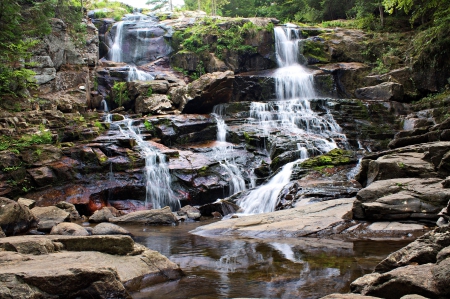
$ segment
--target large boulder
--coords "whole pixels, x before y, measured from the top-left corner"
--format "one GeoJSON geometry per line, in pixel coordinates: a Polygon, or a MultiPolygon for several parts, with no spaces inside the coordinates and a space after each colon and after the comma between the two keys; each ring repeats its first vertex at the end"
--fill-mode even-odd
{"type": "Polygon", "coordinates": [[[87,236],[90,234],[89,233],[86,229],[79,225],[74,223],[65,222],[61,223],[60,223],[52,228],[50,234],[51,235],[61,235],[80,236],[87,236]]]}
{"type": "Polygon", "coordinates": [[[115,208],[109,207],[103,207],[102,209],[95,211],[93,215],[89,217],[89,222],[98,223],[104,222],[108,222],[110,218],[112,218],[116,216],[120,216],[118,214],[114,215],[112,211],[112,209],[116,210],[115,208]]]}
{"type": "Polygon", "coordinates": [[[55,206],[51,206],[47,207],[36,207],[31,210],[32,214],[39,220],[38,226],[38,230],[46,232],[51,231],[52,227],[62,222],[69,221],[70,219],[70,213],[66,211],[55,206]]]}
{"type": "MultiPolygon", "coordinates": [[[[417,239],[413,242],[391,254],[382,261],[376,266],[375,271],[381,273],[389,271],[399,267],[410,265],[419,264],[436,263],[438,259],[438,255],[444,248],[448,248],[450,245],[450,228],[441,228],[428,233],[417,239]]],[[[441,258],[445,255],[442,252],[441,258]]]]}
{"type": "Polygon", "coordinates": [[[0,197],[0,226],[3,231],[7,236],[14,235],[20,233],[26,232],[37,224],[37,219],[29,209],[25,206],[21,204],[7,198],[0,197]]]}
{"type": "Polygon", "coordinates": [[[169,99],[167,95],[155,94],[148,97],[141,96],[136,99],[135,108],[135,112],[145,115],[148,114],[158,115],[167,113],[167,111],[173,110],[172,103],[169,99]]]}
{"type": "Polygon", "coordinates": [[[450,198],[450,190],[442,188],[442,179],[431,179],[400,178],[395,179],[376,181],[369,186],[361,190],[357,194],[357,200],[354,205],[353,214],[354,219],[383,220],[397,220],[401,219],[430,220],[437,220],[439,212],[447,203],[450,198]]]}
{"type": "Polygon", "coordinates": [[[231,100],[233,88],[234,74],[231,70],[230,71],[222,72],[209,73],[202,76],[197,80],[194,81],[187,86],[174,88],[169,91],[171,98],[174,103],[179,103],[178,109],[184,113],[210,113],[215,105],[223,103],[227,103],[231,100]]]}
{"type": "Polygon", "coordinates": [[[443,298],[447,294],[439,292],[435,275],[433,275],[436,266],[432,264],[426,264],[422,265],[414,265],[398,268],[386,273],[380,275],[374,274],[368,274],[375,277],[367,284],[363,285],[361,292],[362,295],[375,296],[390,299],[397,299],[408,294],[416,294],[424,296],[428,298],[443,298]]]}
{"type": "Polygon", "coordinates": [[[404,94],[403,86],[400,84],[392,82],[386,82],[374,86],[359,88],[355,90],[355,94],[358,99],[372,100],[393,101],[402,101],[404,94]]]}
{"type": "Polygon", "coordinates": [[[111,223],[107,223],[103,222],[95,226],[92,232],[93,235],[131,235],[131,233],[125,229],[117,225],[111,223]]]}
{"type": "Polygon", "coordinates": [[[114,223],[123,224],[127,223],[144,224],[146,225],[151,224],[157,224],[161,225],[162,224],[171,225],[177,223],[177,219],[173,214],[169,206],[167,206],[161,209],[157,209],[141,211],[133,212],[126,215],[110,219],[110,222],[114,223]]]}
{"type": "Polygon", "coordinates": [[[0,296],[8,298],[131,298],[128,292],[134,292],[161,282],[179,279],[183,274],[178,266],[157,252],[148,249],[141,245],[135,244],[129,236],[93,236],[83,237],[61,236],[23,236],[0,239],[0,262],[2,266],[0,270],[0,296]],[[52,265],[50,270],[47,265],[52,265]]]}

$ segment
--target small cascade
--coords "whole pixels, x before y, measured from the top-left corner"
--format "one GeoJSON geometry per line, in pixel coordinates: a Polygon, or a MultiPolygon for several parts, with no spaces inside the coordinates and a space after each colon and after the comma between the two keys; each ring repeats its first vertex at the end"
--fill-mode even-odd
{"type": "Polygon", "coordinates": [[[246,190],[246,185],[242,173],[239,168],[235,162],[233,153],[234,149],[232,145],[227,144],[226,140],[227,128],[225,121],[221,115],[222,111],[222,105],[218,105],[213,108],[213,115],[216,120],[218,130],[217,131],[217,139],[218,145],[215,149],[214,155],[218,159],[221,166],[226,171],[230,178],[229,187],[229,196],[241,191],[246,190]]]}
{"type": "Polygon", "coordinates": [[[265,213],[269,212],[274,211],[278,198],[279,193],[286,184],[289,183],[294,164],[298,161],[288,163],[282,167],[281,171],[277,174],[265,184],[253,190],[245,197],[240,200],[238,204],[243,210],[243,214],[247,214],[249,215],[254,214],[265,213]]]}
{"type": "Polygon", "coordinates": [[[134,66],[130,66],[128,73],[127,80],[127,82],[136,81],[149,81],[154,80],[154,76],[143,71],[139,69],[134,66]]]}
{"type": "Polygon", "coordinates": [[[165,155],[164,155],[149,145],[149,143],[143,140],[138,127],[133,126],[133,120],[127,119],[119,123],[119,129],[123,135],[135,140],[145,158],[146,200],[146,208],[151,204],[152,209],[159,209],[169,205],[174,212],[180,208],[180,204],[174,195],[171,186],[171,177],[165,155]]]}
{"type": "Polygon", "coordinates": [[[104,117],[104,121],[107,123],[111,123],[112,121],[112,115],[113,114],[109,113],[109,108],[106,100],[104,98],[101,102],[100,106],[102,110],[106,113],[104,117]]]}
{"type": "Polygon", "coordinates": [[[114,24],[111,32],[115,32],[115,36],[109,36],[102,41],[109,47],[109,51],[103,54],[106,59],[116,62],[124,62],[133,65],[142,65],[156,60],[161,57],[168,56],[173,50],[166,38],[171,36],[173,30],[163,25],[159,24],[157,19],[140,13],[125,14],[122,20],[114,24]]]}
{"type": "Polygon", "coordinates": [[[114,26],[116,27],[116,31],[113,44],[109,52],[109,60],[116,62],[121,62],[123,61],[122,54],[122,49],[123,33],[124,21],[119,21],[121,22],[117,22],[114,26]]]}
{"type": "Polygon", "coordinates": [[[324,112],[320,114],[311,109],[311,100],[317,98],[314,88],[314,76],[299,63],[301,38],[300,30],[291,24],[283,27],[275,27],[276,54],[278,67],[275,74],[276,101],[265,103],[251,102],[249,123],[270,139],[272,134],[282,134],[296,141],[299,153],[299,160],[287,164],[274,176],[267,183],[252,191],[245,197],[240,200],[238,204],[244,210],[244,214],[254,214],[274,211],[280,191],[290,180],[294,164],[303,161],[311,155],[323,154],[338,147],[337,141],[346,146],[347,140],[340,127],[326,108],[321,107],[324,112]]]}

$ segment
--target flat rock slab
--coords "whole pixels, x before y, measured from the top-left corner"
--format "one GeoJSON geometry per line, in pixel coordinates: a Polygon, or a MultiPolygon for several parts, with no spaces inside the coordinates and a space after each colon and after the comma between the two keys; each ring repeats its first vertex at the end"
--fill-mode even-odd
{"type": "Polygon", "coordinates": [[[374,239],[387,238],[391,239],[400,238],[407,238],[412,239],[421,235],[426,232],[426,228],[422,225],[414,224],[404,224],[396,222],[389,222],[373,223],[364,222],[360,223],[352,219],[352,213],[353,203],[357,200],[354,198],[348,198],[344,199],[339,199],[299,206],[292,209],[279,211],[268,213],[229,219],[202,226],[193,231],[194,234],[205,236],[239,236],[255,238],[291,237],[295,238],[302,237],[322,237],[342,239],[374,239]]]}
{"type": "Polygon", "coordinates": [[[7,255],[0,255],[0,276],[6,274],[11,274],[37,278],[44,276],[50,277],[65,276],[64,272],[80,272],[88,270],[107,268],[115,269],[121,282],[128,291],[136,291],[154,284],[166,281],[180,278],[182,273],[178,266],[157,252],[146,249],[141,254],[133,256],[123,256],[111,255],[99,252],[86,251],[84,252],[59,252],[36,256],[26,256],[12,252],[7,255]]]}
{"type": "Polygon", "coordinates": [[[194,232],[201,235],[218,235],[235,234],[248,237],[273,237],[277,236],[296,237],[306,236],[320,231],[343,221],[343,218],[350,219],[352,206],[355,199],[338,199],[331,201],[323,202],[270,213],[266,213],[221,221],[197,228],[194,232]]]}

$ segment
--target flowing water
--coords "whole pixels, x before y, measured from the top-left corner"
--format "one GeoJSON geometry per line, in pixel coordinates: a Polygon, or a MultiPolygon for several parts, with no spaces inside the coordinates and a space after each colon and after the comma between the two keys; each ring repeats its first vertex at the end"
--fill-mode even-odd
{"type": "Polygon", "coordinates": [[[186,222],[174,227],[170,226],[160,227],[124,226],[134,235],[137,242],[162,253],[180,266],[187,275],[181,280],[163,283],[132,294],[134,299],[156,299],[165,298],[178,299],[195,298],[200,299],[223,298],[318,298],[334,292],[348,293],[350,282],[359,277],[372,271],[376,264],[390,253],[406,245],[406,243],[386,241],[379,242],[369,241],[345,242],[333,240],[303,239],[283,239],[262,241],[230,238],[226,239],[216,238],[212,239],[187,233],[206,222],[186,222]]]}
{"type": "Polygon", "coordinates": [[[299,29],[292,26],[275,27],[276,55],[279,68],[275,72],[276,101],[266,102],[268,103],[251,102],[249,123],[255,125],[263,134],[271,138],[271,134],[283,134],[296,141],[299,148],[299,160],[287,164],[267,183],[251,192],[238,202],[245,214],[264,213],[274,211],[279,193],[283,187],[289,182],[294,164],[303,161],[311,155],[323,154],[338,147],[336,140],[345,145],[347,140],[340,127],[328,111],[320,115],[311,109],[311,100],[317,98],[314,88],[314,76],[299,63],[301,36],[299,29]]]}
{"type": "Polygon", "coordinates": [[[229,190],[228,197],[236,193],[241,191],[246,190],[246,184],[242,173],[235,161],[234,149],[233,145],[226,142],[227,128],[225,121],[222,116],[222,105],[214,106],[213,113],[216,120],[217,126],[217,145],[214,149],[214,156],[219,162],[222,167],[227,173],[230,179],[229,182],[229,190]]]}
{"type": "Polygon", "coordinates": [[[169,205],[174,212],[180,208],[180,203],[174,196],[171,185],[171,177],[165,155],[161,153],[156,149],[149,145],[141,136],[138,126],[134,126],[134,120],[130,119],[125,119],[124,121],[118,122],[114,122],[113,125],[118,127],[122,134],[127,137],[135,140],[142,153],[145,158],[145,162],[146,196],[145,203],[147,208],[159,209],[169,205]]]}

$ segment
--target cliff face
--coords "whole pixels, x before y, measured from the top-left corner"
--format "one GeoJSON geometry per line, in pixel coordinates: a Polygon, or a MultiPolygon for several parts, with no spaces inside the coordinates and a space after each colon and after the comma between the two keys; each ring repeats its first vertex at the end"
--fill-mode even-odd
{"type": "Polygon", "coordinates": [[[45,36],[34,51],[31,61],[35,63],[32,69],[36,74],[35,78],[38,89],[38,97],[48,100],[60,110],[68,112],[75,111],[84,111],[89,105],[91,82],[93,82],[91,76],[91,72],[98,62],[98,33],[96,27],[89,21],[84,19],[81,26],[86,29],[75,39],[69,35],[67,27],[63,20],[57,19],[51,19],[52,31],[49,35],[45,36]],[[74,102],[73,109],[64,106],[60,101],[61,96],[72,98],[74,102]]]}

